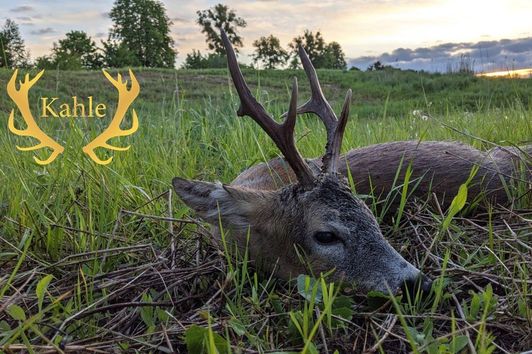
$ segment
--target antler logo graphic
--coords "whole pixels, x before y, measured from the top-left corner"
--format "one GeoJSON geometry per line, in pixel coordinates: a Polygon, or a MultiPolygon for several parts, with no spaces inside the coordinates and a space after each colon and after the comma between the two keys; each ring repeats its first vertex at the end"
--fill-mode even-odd
{"type": "Polygon", "coordinates": [[[135,110],[132,108],[132,127],[126,130],[121,129],[120,125],[124,118],[127,111],[140,92],[140,87],[138,82],[132,71],[129,70],[131,85],[130,89],[127,88],[128,80],[122,81],[122,77],[119,73],[116,80],[110,74],[103,70],[103,72],[106,77],[118,91],[119,95],[117,108],[110,124],[103,132],[83,148],[83,152],[87,154],[94,161],[99,164],[106,165],[112,161],[113,156],[106,160],[102,160],[95,154],[94,150],[99,147],[117,151],[127,151],[131,146],[123,147],[118,147],[110,145],[107,141],[112,138],[116,137],[127,136],[135,133],[138,128],[138,118],[135,110]]]}
{"type": "Polygon", "coordinates": [[[31,87],[40,79],[44,72],[43,70],[37,74],[31,81],[28,74],[25,75],[25,80],[20,82],[19,89],[16,88],[16,80],[18,73],[16,69],[13,75],[7,85],[7,93],[16,105],[22,116],[26,124],[26,129],[17,129],[14,124],[15,108],[11,111],[8,122],[8,129],[14,134],[20,136],[29,136],[39,140],[39,144],[29,147],[24,147],[16,146],[19,151],[32,151],[47,147],[51,149],[52,153],[48,159],[42,160],[34,156],[34,160],[41,165],[47,165],[56,159],[58,155],[64,151],[64,148],[53,139],[44,133],[38,126],[31,112],[29,102],[29,98],[28,94],[31,87]]]}

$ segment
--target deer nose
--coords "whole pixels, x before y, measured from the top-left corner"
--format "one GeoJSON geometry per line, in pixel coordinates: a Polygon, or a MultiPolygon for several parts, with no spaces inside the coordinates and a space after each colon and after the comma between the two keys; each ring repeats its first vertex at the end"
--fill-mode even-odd
{"type": "MultiPolygon", "coordinates": [[[[427,296],[430,292],[432,285],[432,280],[422,273],[418,273],[416,276],[406,279],[403,284],[401,288],[403,293],[408,295],[413,302],[416,297],[418,293],[421,297],[427,296]]],[[[406,300],[409,297],[405,297],[406,300]]]]}

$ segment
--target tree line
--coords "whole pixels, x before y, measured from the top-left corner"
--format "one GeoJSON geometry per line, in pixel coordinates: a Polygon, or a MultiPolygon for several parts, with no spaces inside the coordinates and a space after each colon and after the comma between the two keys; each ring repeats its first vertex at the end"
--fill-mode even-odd
{"type": "MultiPolygon", "coordinates": [[[[66,33],[65,37],[53,43],[50,54],[38,57],[32,62],[16,23],[8,18],[0,31],[0,67],[24,67],[33,66],[38,68],[67,70],[132,67],[150,67],[173,68],[178,53],[170,33],[171,21],[163,4],[156,0],[116,0],[109,14],[113,24],[106,40],[102,40],[100,47],[85,31],[75,30],[66,33]]],[[[273,35],[261,37],[253,42],[254,51],[252,55],[253,64],[264,68],[271,69],[288,66],[295,69],[298,65],[297,48],[301,45],[307,52],[310,59],[316,68],[346,69],[345,53],[338,42],[326,42],[320,31],[305,30],[303,34],[294,38],[285,49],[281,46],[280,40],[273,35]]],[[[238,31],[248,25],[234,10],[223,4],[218,4],[208,9],[197,11],[196,21],[205,35],[209,52],[203,54],[197,49],[186,55],[182,67],[187,69],[222,68],[226,66],[225,53],[219,33],[220,28],[224,29],[237,52],[243,47],[243,39],[238,31]]]]}

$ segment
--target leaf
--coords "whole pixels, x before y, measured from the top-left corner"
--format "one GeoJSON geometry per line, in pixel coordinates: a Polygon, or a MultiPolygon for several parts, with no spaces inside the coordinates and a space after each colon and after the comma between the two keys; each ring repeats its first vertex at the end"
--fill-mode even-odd
{"type": "Polygon", "coordinates": [[[49,274],[48,274],[39,281],[36,287],[36,294],[38,301],[38,305],[39,313],[42,309],[42,306],[44,298],[45,292],[50,282],[53,278],[53,275],[49,274]]]}
{"type": "Polygon", "coordinates": [[[11,328],[9,324],[5,321],[4,320],[0,321],[0,333],[4,333],[11,330],[11,328]]]}
{"type": "Polygon", "coordinates": [[[281,301],[278,296],[274,294],[271,298],[271,303],[273,308],[277,314],[285,313],[284,312],[284,311],[281,301]]]}
{"type": "MultiPolygon", "coordinates": [[[[142,306],[140,309],[140,314],[141,318],[148,328],[156,326],[155,325],[155,310],[153,307],[149,306],[142,306]]],[[[152,297],[148,294],[143,294],[142,297],[142,301],[146,303],[151,303],[152,301],[152,297]]]]}
{"type": "Polygon", "coordinates": [[[480,310],[481,303],[480,298],[481,297],[477,294],[474,294],[474,295],[471,301],[469,317],[468,319],[469,321],[473,321],[477,319],[477,316],[480,310]]]}
{"type": "Polygon", "coordinates": [[[427,337],[428,338],[432,338],[433,328],[433,323],[431,319],[427,318],[424,321],[423,328],[423,332],[427,337]]]}
{"type": "Polygon", "coordinates": [[[19,306],[15,304],[11,304],[7,309],[6,312],[15,320],[21,321],[25,321],[26,320],[26,316],[24,310],[19,306]]]}
{"type": "Polygon", "coordinates": [[[452,353],[458,353],[466,346],[468,342],[468,338],[464,335],[460,335],[453,338],[450,345],[450,349],[452,353]]]}
{"type": "Polygon", "coordinates": [[[332,308],[342,308],[346,307],[349,308],[353,305],[354,301],[352,297],[347,296],[343,295],[340,295],[335,298],[333,303],[332,308]]]}
{"type": "Polygon", "coordinates": [[[229,320],[228,323],[230,327],[234,330],[237,335],[241,336],[245,334],[246,332],[246,328],[244,324],[236,319],[232,318],[234,319],[229,320]]]}
{"type": "Polygon", "coordinates": [[[302,296],[308,301],[312,301],[314,287],[318,287],[316,293],[314,297],[314,302],[319,304],[322,300],[322,292],[321,287],[317,283],[316,279],[304,274],[300,274],[297,278],[297,283],[298,293],[302,296]]]}
{"type": "MultiPolygon", "coordinates": [[[[199,354],[208,353],[209,333],[209,329],[201,327],[196,325],[193,325],[185,331],[185,342],[187,346],[187,352],[192,353],[197,353],[199,354]]],[[[226,340],[223,337],[216,333],[212,333],[214,343],[215,347],[219,353],[228,353],[226,340]]]]}
{"type": "Polygon", "coordinates": [[[316,347],[313,342],[308,342],[306,346],[307,351],[306,349],[305,353],[316,354],[318,354],[319,353],[316,347]]]}
{"type": "Polygon", "coordinates": [[[461,211],[464,207],[466,203],[467,199],[468,192],[468,188],[466,183],[460,185],[457,195],[453,199],[449,208],[448,213],[444,220],[441,227],[445,230],[448,228],[453,217],[461,211]]]}
{"type": "Polygon", "coordinates": [[[352,320],[353,315],[353,311],[352,307],[353,303],[353,299],[347,296],[339,296],[335,298],[332,307],[332,314],[340,317],[347,320],[352,320]]]}
{"type": "Polygon", "coordinates": [[[417,344],[421,345],[425,344],[425,334],[423,333],[418,332],[416,328],[414,327],[407,326],[407,329],[417,344]]]}
{"type": "Polygon", "coordinates": [[[368,292],[367,297],[368,307],[370,311],[375,310],[379,308],[385,304],[390,298],[389,296],[381,292],[377,291],[372,291],[368,292]]]}
{"type": "Polygon", "coordinates": [[[340,308],[335,308],[332,310],[332,314],[346,320],[351,321],[353,317],[353,310],[349,307],[342,307],[340,308]]]}

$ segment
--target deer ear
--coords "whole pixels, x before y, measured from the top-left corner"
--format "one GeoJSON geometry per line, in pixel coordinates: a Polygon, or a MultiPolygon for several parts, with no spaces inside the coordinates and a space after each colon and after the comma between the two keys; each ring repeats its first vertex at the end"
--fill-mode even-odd
{"type": "Polygon", "coordinates": [[[254,212],[264,201],[263,193],[239,187],[223,185],[220,183],[214,183],[184,179],[176,177],[172,181],[173,186],[175,191],[187,206],[191,208],[204,220],[213,225],[218,226],[221,219],[222,224],[234,228],[243,229],[247,230],[251,222],[250,219],[254,212]]]}

